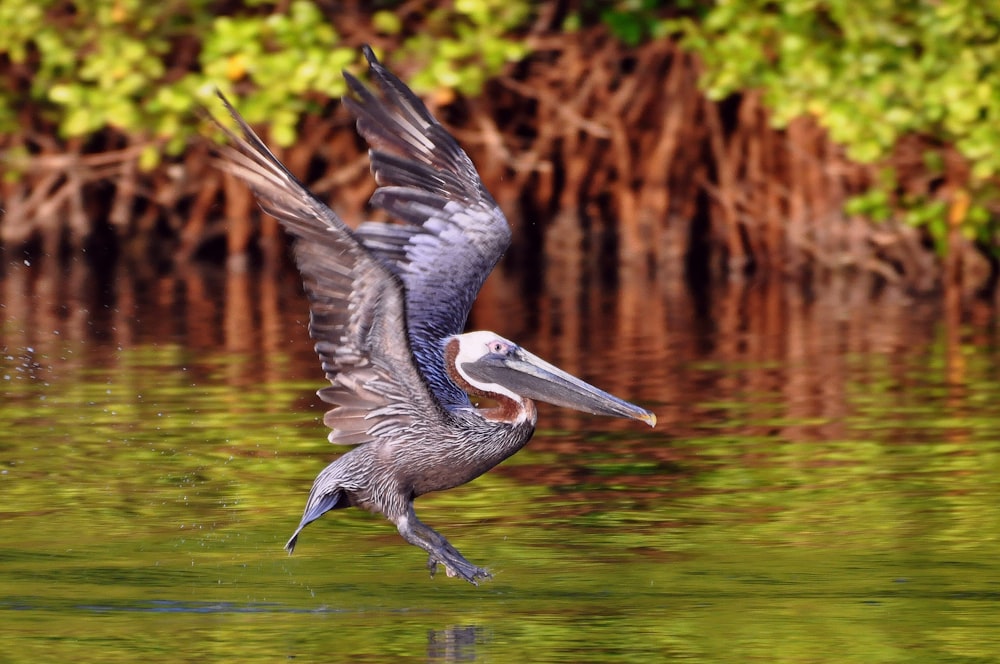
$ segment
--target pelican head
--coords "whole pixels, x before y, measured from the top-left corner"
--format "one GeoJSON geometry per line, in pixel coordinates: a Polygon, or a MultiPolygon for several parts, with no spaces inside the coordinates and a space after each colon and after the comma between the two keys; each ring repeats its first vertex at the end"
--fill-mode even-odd
{"type": "Polygon", "coordinates": [[[593,414],[634,419],[655,427],[656,417],[652,412],[618,398],[573,376],[523,349],[518,345],[492,332],[478,331],[453,336],[448,339],[446,346],[450,364],[465,389],[474,393],[495,398],[505,398],[521,405],[526,398],[593,414]]]}

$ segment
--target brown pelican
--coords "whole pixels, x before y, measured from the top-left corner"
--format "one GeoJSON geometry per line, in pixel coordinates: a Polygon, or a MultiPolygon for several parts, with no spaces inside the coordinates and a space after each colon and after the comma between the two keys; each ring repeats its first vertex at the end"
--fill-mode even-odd
{"type": "Polygon", "coordinates": [[[475,584],[491,574],[467,561],[444,537],[416,518],[413,503],[418,496],[459,486],[474,479],[520,450],[531,437],[536,423],[534,399],[594,414],[637,419],[654,426],[655,414],[602,391],[544,361],[509,340],[487,330],[462,334],[474,297],[510,243],[510,230],[504,215],[484,187],[471,160],[413,92],[379,63],[370,48],[363,48],[378,94],[345,72],[350,92],[344,99],[370,149],[371,168],[378,186],[370,202],[405,224],[367,222],[352,231],[281,164],[224,97],[223,102],[242,131],[242,138],[227,131],[232,147],[221,147],[225,168],[250,184],[263,210],[278,219],[292,238],[293,252],[310,304],[310,333],[330,385],[317,393],[333,407],[324,417],[331,443],[356,446],[323,469],[314,482],[300,523],[285,547],[291,554],[302,529],[328,511],[353,506],[385,515],[406,541],[427,551],[432,576],[440,562],[449,574],[475,584]],[[489,398],[494,405],[480,408],[473,405],[469,395],[489,398]]]}

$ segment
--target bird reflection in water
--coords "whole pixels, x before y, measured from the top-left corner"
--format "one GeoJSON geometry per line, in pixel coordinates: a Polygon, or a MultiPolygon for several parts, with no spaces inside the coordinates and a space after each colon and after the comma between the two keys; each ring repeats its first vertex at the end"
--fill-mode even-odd
{"type": "Polygon", "coordinates": [[[489,636],[487,630],[479,626],[461,625],[439,630],[429,630],[427,640],[427,660],[434,662],[443,662],[447,663],[476,661],[477,655],[477,646],[489,642],[489,636]]]}

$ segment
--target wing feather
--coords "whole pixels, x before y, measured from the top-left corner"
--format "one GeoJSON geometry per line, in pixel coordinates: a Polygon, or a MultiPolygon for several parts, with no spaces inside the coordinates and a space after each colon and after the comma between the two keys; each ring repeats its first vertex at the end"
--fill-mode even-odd
{"type": "Polygon", "coordinates": [[[507,220],[483,184],[471,160],[445,128],[437,122],[420,99],[409,88],[379,63],[369,47],[364,49],[377,94],[345,71],[350,93],[343,101],[356,118],[358,131],[369,144],[372,171],[379,186],[370,201],[406,225],[367,222],[358,229],[358,238],[376,255],[380,257],[404,283],[410,337],[417,361],[435,393],[447,403],[462,403],[468,399],[444,372],[443,338],[464,331],[469,311],[484,281],[510,244],[511,234],[507,220]]]}
{"type": "Polygon", "coordinates": [[[403,283],[398,274],[362,244],[358,237],[324,204],[314,197],[280,162],[220,93],[220,97],[242,132],[242,137],[224,128],[231,145],[219,148],[223,168],[249,183],[262,209],[280,222],[293,239],[293,252],[310,304],[309,331],[330,386],[318,391],[323,400],[334,405],[323,420],[332,430],[328,439],[337,444],[359,444],[384,436],[421,418],[447,418],[448,414],[431,389],[414,360],[409,336],[403,283]]]}

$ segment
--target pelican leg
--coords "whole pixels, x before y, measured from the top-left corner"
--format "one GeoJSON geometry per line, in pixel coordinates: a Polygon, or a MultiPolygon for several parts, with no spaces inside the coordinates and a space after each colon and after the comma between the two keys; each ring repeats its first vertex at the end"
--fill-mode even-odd
{"type": "Polygon", "coordinates": [[[427,566],[432,576],[436,573],[438,563],[444,565],[448,577],[459,577],[474,585],[478,585],[478,579],[490,579],[491,575],[488,571],[472,564],[440,534],[419,520],[411,507],[406,515],[392,519],[402,537],[409,543],[425,550],[429,555],[427,566]]]}

